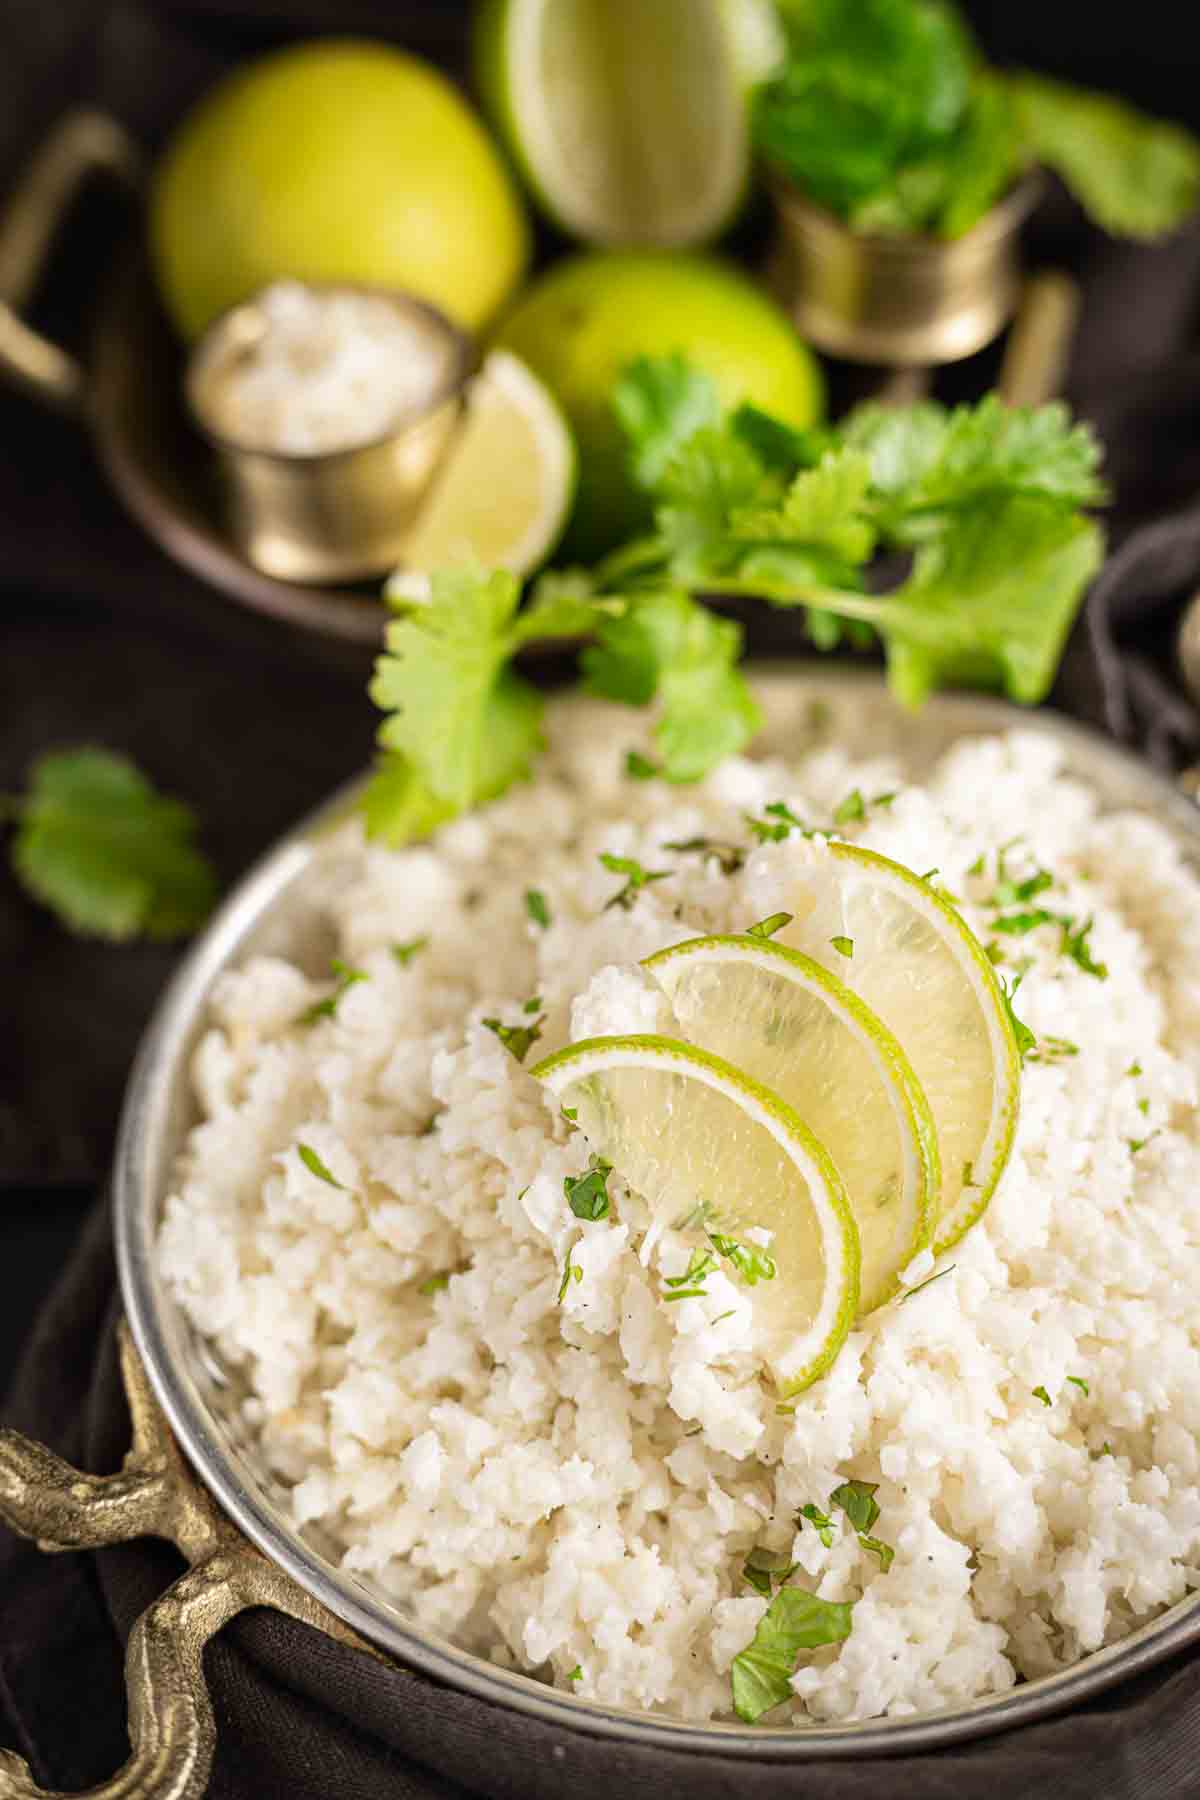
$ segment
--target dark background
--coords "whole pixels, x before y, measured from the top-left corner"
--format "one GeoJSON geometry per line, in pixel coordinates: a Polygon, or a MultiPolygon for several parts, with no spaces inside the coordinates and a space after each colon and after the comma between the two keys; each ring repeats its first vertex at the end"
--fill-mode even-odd
{"type": "MultiPolygon", "coordinates": [[[[374,722],[362,689],[367,665],[238,610],[178,571],[125,519],[97,471],[84,432],[14,393],[0,391],[0,794],[18,791],[32,757],[55,744],[93,741],[131,752],[161,786],[189,801],[202,816],[204,841],[227,884],[290,823],[368,759],[374,722]]],[[[105,1174],[123,1082],[133,1049],[176,953],[156,947],[107,948],[74,941],[22,895],[0,863],[0,1383],[105,1174]]],[[[66,105],[90,100],[115,110],[152,146],[194,95],[234,59],[313,32],[359,32],[391,38],[453,67],[461,65],[466,7],[451,0],[255,0],[239,6],[220,0],[0,0],[0,191],[47,126],[66,105]]],[[[990,54],[1114,90],[1200,127],[1200,85],[1184,33],[1190,8],[1164,0],[1123,8],[1016,0],[967,8],[990,54]]],[[[1181,401],[1174,412],[1153,371],[1155,272],[1183,255],[1194,258],[1200,298],[1200,254],[1187,246],[1131,253],[1145,258],[1145,306],[1130,306],[1127,280],[1104,322],[1110,348],[1100,373],[1077,371],[1071,397],[1107,429],[1119,493],[1118,529],[1200,491],[1200,419],[1181,401]],[[1154,455],[1123,456],[1114,420],[1152,394],[1157,410],[1154,455]]],[[[1106,247],[1054,195],[1039,228],[1057,257],[1100,273],[1091,307],[1103,311],[1106,247]]],[[[115,228],[101,223],[83,263],[69,260],[57,283],[57,313],[82,324],[115,228]]]]}

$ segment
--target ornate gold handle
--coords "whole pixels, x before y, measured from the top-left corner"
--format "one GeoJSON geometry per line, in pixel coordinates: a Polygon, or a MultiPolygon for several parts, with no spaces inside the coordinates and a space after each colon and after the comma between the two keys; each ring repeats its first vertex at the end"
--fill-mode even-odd
{"type": "MultiPolygon", "coordinates": [[[[125,1667],[131,1757],[110,1781],[88,1792],[98,1800],[199,1800],[207,1785],[217,1733],[201,1664],[206,1643],[229,1620],[248,1607],[270,1606],[372,1654],[378,1654],[241,1537],[190,1472],[159,1409],[124,1321],[119,1328],[121,1369],[133,1426],[133,1443],[119,1474],[100,1478],[76,1470],[42,1446],[11,1430],[0,1431],[0,1519],[48,1552],[112,1545],[148,1534],[172,1541],[192,1566],[138,1618],[129,1639],[125,1667]]],[[[31,1800],[49,1793],[35,1784],[23,1758],[0,1750],[0,1800],[31,1800]]]]}
{"type": "Polygon", "coordinates": [[[56,407],[73,412],[83,403],[85,374],[72,356],[26,323],[20,314],[32,298],[45,261],[65,211],[86,178],[103,170],[133,184],[140,174],[140,156],[131,138],[115,119],[93,110],[72,112],[62,120],[33,156],[0,218],[0,369],[56,407]]]}

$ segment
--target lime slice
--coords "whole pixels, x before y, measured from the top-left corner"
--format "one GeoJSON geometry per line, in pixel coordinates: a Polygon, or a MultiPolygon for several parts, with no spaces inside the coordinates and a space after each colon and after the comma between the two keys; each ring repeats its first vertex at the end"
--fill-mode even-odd
{"type": "Polygon", "coordinates": [[[776,943],[746,936],[720,936],[689,940],[651,956],[644,964],[668,997],[682,1033],[781,1095],[829,1151],[847,1190],[861,1241],[860,1312],[870,1311],[895,1293],[900,1272],[932,1236],[938,1196],[936,1133],[928,1104],[901,1045],[877,1016],[839,980],[812,959],[776,943]]]}
{"type": "Polygon", "coordinates": [[[1017,1118],[1021,1060],[1002,989],[981,946],[956,909],[927,880],[883,855],[849,843],[813,841],[804,846],[809,860],[790,905],[796,916],[778,938],[837,972],[899,1039],[928,1101],[936,1127],[941,1168],[941,1203],[933,1245],[938,1254],[950,1247],[982,1214],[1009,1157],[1017,1118]]]}
{"type": "Polygon", "coordinates": [[[594,244],[679,247],[715,237],[732,217],[747,186],[750,159],[744,80],[754,60],[763,61],[762,0],[543,0],[489,0],[478,17],[475,66],[480,90],[536,198],[554,222],[572,235],[594,244]]]}
{"type": "Polygon", "coordinates": [[[523,576],[544,561],[561,534],[573,498],[576,451],[561,411],[541,381],[513,353],[493,351],[469,389],[465,419],[421,509],[406,545],[404,572],[425,572],[466,564],[506,569],[523,576]]]}
{"type": "MultiPolygon", "coordinates": [[[[562,1103],[575,1111],[579,1128],[597,1153],[606,1158],[665,1226],[703,1220],[704,1229],[743,1241],[748,1230],[768,1231],[775,1274],[750,1288],[767,1359],[785,1393],[799,1391],[827,1369],[845,1338],[858,1306],[859,1240],[844,1188],[827,1151],[786,1103],[758,1082],[708,1052],[664,1037],[632,1036],[583,1040],[543,1061],[532,1071],[562,1103]]],[[[707,1242],[697,1222],[697,1243],[707,1242]]]]}

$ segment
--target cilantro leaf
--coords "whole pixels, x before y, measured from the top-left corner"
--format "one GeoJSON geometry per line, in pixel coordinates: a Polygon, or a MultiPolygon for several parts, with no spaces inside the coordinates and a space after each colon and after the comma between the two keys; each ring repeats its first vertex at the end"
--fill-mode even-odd
{"type": "Polygon", "coordinates": [[[600,854],[599,861],[609,872],[626,876],[625,885],[606,901],[604,910],[608,910],[615,906],[627,911],[631,909],[638,895],[643,888],[666,878],[672,873],[668,870],[648,871],[635,859],[606,852],[600,854]]]}
{"type": "Polygon", "coordinates": [[[311,1026],[324,1019],[334,1017],[346,992],[354,986],[368,979],[366,972],[346,964],[341,959],[333,958],[331,964],[331,972],[337,982],[334,991],[309,1007],[301,1014],[298,1023],[305,1026],[311,1026]]]}
{"type": "Polygon", "coordinates": [[[781,503],[773,507],[742,507],[734,510],[729,524],[733,538],[750,543],[775,543],[824,553],[835,562],[855,568],[870,556],[877,537],[867,504],[872,472],[869,458],[855,448],[829,449],[816,468],[801,471],[795,477],[781,503]]]}
{"type": "Polygon", "coordinates": [[[838,1486],[829,1496],[829,1505],[839,1507],[845,1514],[857,1532],[869,1531],[878,1518],[880,1510],[874,1496],[878,1489],[878,1483],[867,1483],[856,1479],[852,1479],[838,1486]]]}
{"type": "Polygon", "coordinates": [[[763,1597],[770,1598],[774,1586],[782,1586],[796,1570],[797,1566],[786,1553],[773,1551],[757,1546],[748,1553],[742,1571],[742,1578],[763,1597]]]}
{"type": "Polygon", "coordinates": [[[866,812],[866,805],[861,791],[856,787],[848,793],[835,809],[833,815],[833,822],[838,825],[864,819],[866,812]]]}
{"type": "Polygon", "coordinates": [[[13,869],[24,888],[75,933],[122,942],[140,935],[164,941],[193,932],[215,904],[217,881],[212,867],[195,845],[196,819],[188,807],[159,793],[129,758],[95,747],[50,752],[33,764],[26,796],[13,805],[17,826],[11,849],[13,869]]]}
{"type": "Polygon", "coordinates": [[[664,356],[637,358],[623,372],[613,390],[613,406],[630,446],[630,470],[637,484],[648,491],[656,490],[674,453],[700,428],[717,424],[721,412],[716,389],[710,377],[679,353],[664,356]]]}
{"type": "Polygon", "coordinates": [[[444,1290],[448,1287],[450,1276],[449,1272],[440,1272],[432,1275],[418,1285],[417,1293],[427,1297],[444,1290]]]}
{"type": "Polygon", "coordinates": [[[1085,1397],[1089,1397],[1089,1385],[1086,1379],[1072,1375],[1066,1377],[1069,1384],[1076,1386],[1084,1395],[1085,1397]]]}
{"type": "Polygon", "coordinates": [[[624,767],[626,775],[631,779],[642,781],[653,780],[662,773],[659,766],[635,749],[628,749],[625,754],[624,767]]]}
{"type": "Polygon", "coordinates": [[[731,1674],[734,1710],[745,1723],[756,1723],[765,1713],[792,1697],[790,1682],[800,1652],[841,1642],[851,1633],[853,1604],[825,1601],[800,1588],[784,1587],[777,1593],[759,1623],[751,1643],[733,1659],[731,1674]]]}
{"type": "Polygon", "coordinates": [[[344,1185],[336,1179],[315,1150],[306,1143],[300,1142],[297,1146],[298,1155],[306,1169],[325,1184],[341,1191],[346,1191],[344,1185]]]}
{"type": "Polygon", "coordinates": [[[1032,1396],[1042,1402],[1043,1406],[1050,1407],[1052,1404],[1052,1400],[1044,1385],[1039,1385],[1031,1390],[1032,1396]]]}
{"type": "Polygon", "coordinates": [[[1085,973],[1102,980],[1107,979],[1108,967],[1094,958],[1088,941],[1095,921],[1089,918],[1080,925],[1070,919],[1062,921],[1061,953],[1071,959],[1085,973]]]}
{"type": "Polygon", "coordinates": [[[1176,229],[1200,202],[1200,143],[1179,125],[1146,117],[1121,100],[1031,74],[1014,76],[1011,87],[1022,134],[1036,159],[1059,174],[1093,218],[1111,234],[1154,239],[1176,229]]]}
{"type": "Polygon", "coordinates": [[[766,940],[772,937],[792,921],[795,915],[785,912],[777,912],[747,927],[745,935],[766,940]]]}
{"type": "Polygon", "coordinates": [[[607,1180],[612,1171],[612,1164],[594,1154],[584,1175],[564,1178],[564,1192],[572,1213],[578,1218],[594,1222],[606,1217],[610,1210],[610,1201],[607,1189],[607,1180]]]}
{"type": "Polygon", "coordinates": [[[835,935],[830,940],[831,946],[842,956],[848,959],[852,958],[854,953],[854,939],[844,935],[835,935]]]}
{"type": "Polygon", "coordinates": [[[858,1541],[862,1547],[878,1558],[881,1568],[881,1572],[886,1573],[891,1566],[895,1556],[894,1547],[873,1536],[863,1532],[858,1532],[858,1541]]]}
{"type": "Polygon", "coordinates": [[[391,953],[395,959],[402,967],[406,967],[411,963],[415,956],[428,946],[429,938],[426,934],[405,942],[397,942],[390,945],[391,953]]]}
{"type": "Polygon", "coordinates": [[[529,1023],[515,1026],[504,1024],[498,1018],[486,1017],[480,1022],[496,1036],[517,1062],[523,1064],[530,1049],[541,1037],[541,1028],[545,1021],[544,1014],[529,1023]]]}
{"type": "Polygon", "coordinates": [[[532,921],[544,929],[550,928],[551,920],[550,908],[545,896],[539,889],[526,889],[524,899],[526,911],[532,921]]]}
{"type": "Polygon", "coordinates": [[[807,1521],[814,1527],[820,1541],[825,1548],[831,1548],[835,1534],[833,1520],[829,1515],[823,1512],[814,1503],[808,1502],[801,1507],[797,1515],[799,1522],[807,1521]]]}
{"type": "Polygon", "coordinates": [[[723,875],[731,875],[743,868],[747,853],[738,846],[719,840],[699,836],[690,839],[667,841],[661,847],[676,853],[696,853],[716,859],[723,875]]]}
{"type": "Polygon", "coordinates": [[[709,1239],[719,1255],[729,1261],[750,1287],[760,1282],[774,1279],[777,1273],[777,1264],[767,1251],[756,1245],[740,1243],[732,1238],[710,1232],[709,1239]]]}

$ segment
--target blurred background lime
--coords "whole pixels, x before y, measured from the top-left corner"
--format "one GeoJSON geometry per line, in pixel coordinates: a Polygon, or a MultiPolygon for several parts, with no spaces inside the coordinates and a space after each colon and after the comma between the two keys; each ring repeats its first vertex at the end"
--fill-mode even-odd
{"type": "Polygon", "coordinates": [[[594,245],[690,246],[713,238],[730,221],[747,189],[750,163],[746,91],[770,70],[783,45],[771,0],[482,0],[475,19],[475,79],[494,122],[543,211],[563,230],[594,245]]]}
{"type": "Polygon", "coordinates": [[[196,337],[218,313],[276,278],[355,281],[408,289],[438,305],[468,330],[485,326],[518,284],[528,264],[528,225],[511,177],[487,133],[458,91],[437,71],[414,56],[372,42],[324,39],[266,57],[220,82],[182,123],[156,173],[151,204],[151,249],[167,309],[185,337],[196,337]]]}
{"type": "Polygon", "coordinates": [[[580,458],[577,500],[565,546],[570,555],[586,559],[598,555],[648,522],[647,502],[630,480],[626,444],[611,404],[614,379],[635,357],[681,352],[712,377],[726,406],[749,400],[800,429],[817,423],[823,412],[824,388],[819,366],[783,314],[750,279],[720,260],[684,253],[597,251],[560,262],[532,286],[502,323],[496,341],[519,356],[540,376],[559,403],[574,434],[580,458]]]}

